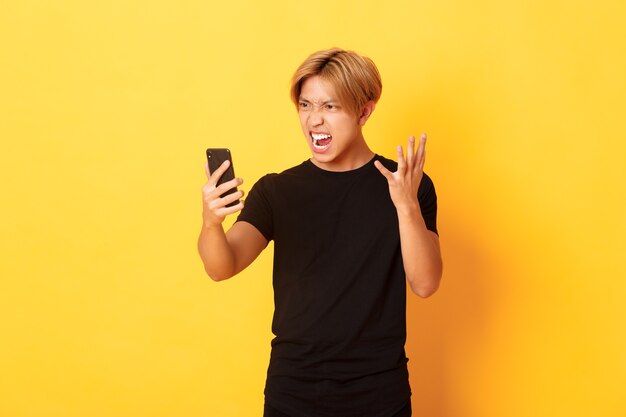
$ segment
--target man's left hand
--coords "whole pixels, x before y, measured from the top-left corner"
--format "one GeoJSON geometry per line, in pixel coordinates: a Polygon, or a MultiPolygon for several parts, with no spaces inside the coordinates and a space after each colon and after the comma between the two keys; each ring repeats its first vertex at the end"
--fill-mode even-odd
{"type": "Polygon", "coordinates": [[[423,176],[423,168],[425,161],[425,149],[426,135],[422,133],[416,153],[415,151],[415,136],[410,136],[408,141],[407,154],[405,158],[401,144],[397,148],[397,154],[398,162],[397,171],[393,173],[383,166],[380,161],[375,161],[375,166],[388,181],[390,194],[392,200],[397,210],[403,212],[412,211],[419,207],[417,196],[419,185],[423,176]]]}

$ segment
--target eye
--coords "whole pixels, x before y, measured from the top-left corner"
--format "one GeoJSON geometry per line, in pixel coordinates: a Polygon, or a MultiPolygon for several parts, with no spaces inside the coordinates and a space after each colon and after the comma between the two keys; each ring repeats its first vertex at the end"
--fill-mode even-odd
{"type": "Polygon", "coordinates": [[[325,106],[327,110],[335,110],[339,107],[333,104],[326,104],[326,106],[325,106]]]}
{"type": "Polygon", "coordinates": [[[299,107],[303,109],[307,108],[308,107],[308,103],[300,101],[299,103],[299,107]]]}

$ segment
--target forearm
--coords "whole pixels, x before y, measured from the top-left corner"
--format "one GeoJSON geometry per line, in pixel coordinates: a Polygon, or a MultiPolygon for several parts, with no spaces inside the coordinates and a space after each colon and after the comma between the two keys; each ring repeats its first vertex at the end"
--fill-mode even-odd
{"type": "Polygon", "coordinates": [[[421,297],[427,297],[431,295],[437,290],[442,274],[442,262],[439,245],[433,233],[427,229],[418,204],[408,209],[398,211],[401,246],[404,267],[407,279],[413,292],[421,297]]]}
{"type": "Polygon", "coordinates": [[[198,240],[198,251],[203,263],[206,273],[215,281],[220,281],[232,277],[235,273],[236,265],[236,261],[234,253],[227,239],[222,224],[208,227],[203,224],[198,240]]]}

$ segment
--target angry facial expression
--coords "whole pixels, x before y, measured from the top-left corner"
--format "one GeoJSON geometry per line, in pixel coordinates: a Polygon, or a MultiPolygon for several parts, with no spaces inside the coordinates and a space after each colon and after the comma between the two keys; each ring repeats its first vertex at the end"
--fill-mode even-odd
{"type": "Polygon", "coordinates": [[[302,130],[307,140],[313,156],[312,162],[324,169],[335,171],[351,169],[351,165],[358,164],[365,150],[370,154],[362,134],[362,127],[367,117],[358,117],[340,101],[332,84],[318,76],[314,76],[307,79],[302,83],[298,106],[298,111],[302,130]]]}

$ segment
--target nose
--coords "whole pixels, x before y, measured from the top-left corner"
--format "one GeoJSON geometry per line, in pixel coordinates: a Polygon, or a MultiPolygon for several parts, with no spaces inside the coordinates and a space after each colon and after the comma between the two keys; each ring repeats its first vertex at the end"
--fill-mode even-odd
{"type": "Polygon", "coordinates": [[[309,116],[309,120],[312,126],[319,126],[323,124],[323,118],[322,114],[320,110],[313,108],[315,109],[312,109],[309,116]]]}

